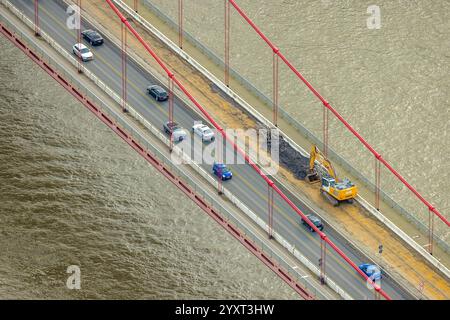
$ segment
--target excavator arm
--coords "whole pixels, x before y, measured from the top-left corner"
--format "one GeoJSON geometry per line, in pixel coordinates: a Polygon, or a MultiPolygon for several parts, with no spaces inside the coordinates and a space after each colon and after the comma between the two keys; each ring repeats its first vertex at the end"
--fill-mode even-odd
{"type": "Polygon", "coordinates": [[[319,180],[319,175],[315,167],[315,161],[317,160],[322,166],[326,171],[328,175],[332,177],[338,182],[338,180],[334,169],[331,163],[322,153],[318,148],[316,145],[312,145],[310,153],[309,169],[309,173],[307,174],[306,179],[311,183],[315,182],[319,180]]]}
{"type": "Polygon", "coordinates": [[[335,171],[331,163],[328,159],[324,159],[321,163],[322,165],[326,170],[328,174],[329,175],[333,178],[334,178],[336,182],[339,182],[339,180],[336,175],[335,172],[335,171]]]}
{"type": "Polygon", "coordinates": [[[315,160],[317,155],[317,151],[319,151],[317,147],[318,146],[312,145],[310,153],[310,158],[309,167],[310,171],[313,171],[315,166],[315,160]]]}

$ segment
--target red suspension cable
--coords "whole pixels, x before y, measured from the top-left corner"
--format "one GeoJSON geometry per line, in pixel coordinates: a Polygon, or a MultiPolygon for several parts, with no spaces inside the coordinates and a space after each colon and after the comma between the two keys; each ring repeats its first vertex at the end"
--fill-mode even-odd
{"type": "MultiPolygon", "coordinates": [[[[310,90],[322,103],[327,108],[344,124],[346,128],[352,132],[354,136],[358,138],[365,147],[387,168],[423,203],[427,206],[429,210],[439,217],[447,226],[450,226],[450,222],[434,207],[393,168],[355,129],[336,111],[302,75],[280,51],[276,52],[282,60],[291,70],[310,90]]],[[[256,25],[237,4],[234,0],[228,0],[230,3],[242,17],[267,44],[273,50],[278,50],[277,48],[256,25]]]]}
{"type": "Polygon", "coordinates": [[[332,249],[340,256],[357,272],[368,282],[372,284],[375,290],[381,294],[386,300],[391,300],[390,296],[377,285],[363,272],[359,269],[357,265],[340,250],[323,232],[319,230],[293,202],[276,186],[272,180],[268,178],[254,162],[250,158],[234,141],[234,139],[228,137],[223,129],[199,103],[187,90],[184,86],[167,67],[139,34],[131,25],[124,16],[112,2],[112,0],[105,0],[120,19],[122,23],[126,25],[130,31],[167,74],[179,88],[191,101],[211,123],[226,140],[233,146],[234,150],[244,157],[246,161],[269,185],[275,191],[285,200],[287,204],[309,224],[320,236],[322,240],[329,244],[332,249]]]}

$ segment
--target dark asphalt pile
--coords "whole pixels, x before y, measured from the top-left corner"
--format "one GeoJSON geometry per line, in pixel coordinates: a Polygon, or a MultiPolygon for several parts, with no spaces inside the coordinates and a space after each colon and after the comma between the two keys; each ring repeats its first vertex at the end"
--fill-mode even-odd
{"type": "MultiPolygon", "coordinates": [[[[297,151],[280,135],[279,138],[279,157],[280,165],[286,168],[294,174],[297,179],[305,179],[309,168],[309,158],[303,156],[297,151]]],[[[269,148],[270,146],[270,136],[269,134],[267,141],[269,148]]]]}

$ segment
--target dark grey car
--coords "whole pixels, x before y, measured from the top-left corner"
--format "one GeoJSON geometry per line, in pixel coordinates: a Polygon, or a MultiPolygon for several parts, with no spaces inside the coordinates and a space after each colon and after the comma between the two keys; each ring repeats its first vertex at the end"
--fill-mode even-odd
{"type": "Polygon", "coordinates": [[[93,30],[89,29],[82,32],[81,33],[83,38],[93,46],[103,44],[104,41],[100,34],[93,30]]]}
{"type": "Polygon", "coordinates": [[[183,140],[187,137],[187,133],[186,132],[178,123],[174,122],[168,122],[164,123],[163,128],[165,132],[166,133],[172,137],[173,141],[177,141],[179,142],[183,140]]]}
{"type": "MultiPolygon", "coordinates": [[[[306,217],[321,231],[322,231],[324,227],[320,219],[317,217],[313,215],[307,215],[306,217]]],[[[314,229],[302,218],[301,220],[302,224],[303,224],[312,232],[314,232],[314,229]]]]}
{"type": "Polygon", "coordinates": [[[155,101],[164,101],[168,99],[168,94],[166,90],[160,86],[156,85],[152,85],[147,88],[147,92],[157,100],[155,101]]]}

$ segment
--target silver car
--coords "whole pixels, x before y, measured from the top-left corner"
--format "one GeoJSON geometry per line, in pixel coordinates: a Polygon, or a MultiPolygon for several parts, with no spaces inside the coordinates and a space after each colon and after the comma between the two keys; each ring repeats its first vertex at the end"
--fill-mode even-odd
{"type": "Polygon", "coordinates": [[[199,122],[197,124],[197,122],[193,125],[192,130],[194,133],[202,138],[202,141],[214,141],[215,138],[214,133],[209,127],[199,122]]]}
{"type": "Polygon", "coordinates": [[[81,43],[78,43],[73,46],[73,53],[78,57],[85,61],[93,60],[93,55],[89,48],[85,46],[85,45],[81,43]]]}

